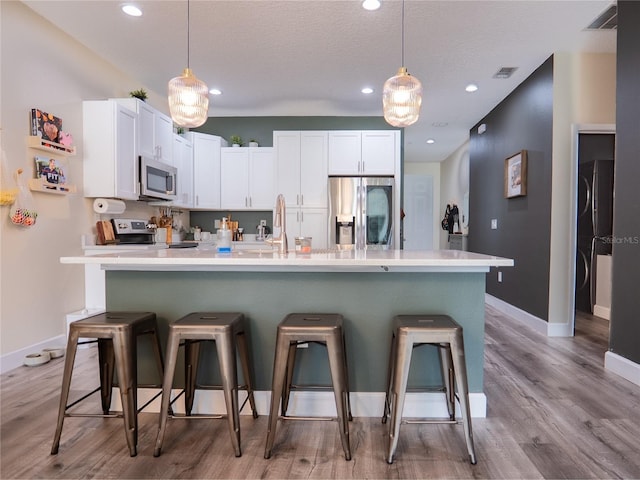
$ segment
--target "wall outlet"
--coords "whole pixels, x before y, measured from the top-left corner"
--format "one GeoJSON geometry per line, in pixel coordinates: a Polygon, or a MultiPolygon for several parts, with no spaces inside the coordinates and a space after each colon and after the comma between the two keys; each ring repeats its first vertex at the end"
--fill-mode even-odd
{"type": "Polygon", "coordinates": [[[262,219],[260,221],[260,225],[262,226],[266,226],[266,220],[262,219]]]}
{"type": "Polygon", "coordinates": [[[221,221],[219,219],[215,219],[214,222],[214,228],[217,229],[221,228],[221,221]]]}
{"type": "Polygon", "coordinates": [[[502,283],[503,278],[502,277],[502,271],[498,271],[497,274],[497,279],[498,283],[502,283]]]}
{"type": "Polygon", "coordinates": [[[495,230],[496,229],[498,228],[498,224],[497,219],[491,219],[491,229],[495,230]]]}

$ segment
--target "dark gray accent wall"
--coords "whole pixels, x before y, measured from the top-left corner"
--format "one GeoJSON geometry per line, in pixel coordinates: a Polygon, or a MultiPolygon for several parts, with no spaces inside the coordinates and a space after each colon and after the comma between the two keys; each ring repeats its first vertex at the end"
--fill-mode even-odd
{"type": "Polygon", "coordinates": [[[386,123],[383,117],[325,117],[312,116],[306,117],[270,116],[268,117],[209,117],[204,125],[193,130],[199,132],[218,135],[228,140],[233,135],[240,135],[246,146],[252,138],[258,141],[261,147],[273,147],[273,130],[382,130],[395,128],[386,123]]]}
{"type": "Polygon", "coordinates": [[[470,131],[470,180],[469,231],[468,243],[470,251],[515,259],[515,267],[503,269],[503,283],[498,283],[495,268],[487,276],[487,293],[542,319],[548,320],[551,204],[553,102],[553,58],[550,57],[491,112],[470,131]],[[527,150],[528,159],[527,196],[508,199],[504,198],[504,160],[522,150],[527,150]],[[481,124],[486,124],[486,132],[478,135],[477,128],[481,124]],[[491,229],[491,219],[497,219],[498,229],[491,229]]]}
{"type": "Polygon", "coordinates": [[[616,155],[615,178],[613,261],[612,274],[612,301],[610,339],[610,350],[614,353],[640,364],[640,190],[637,186],[640,181],[640,93],[638,89],[640,77],[640,50],[637,46],[640,42],[640,2],[618,0],[616,122],[616,155]]]}

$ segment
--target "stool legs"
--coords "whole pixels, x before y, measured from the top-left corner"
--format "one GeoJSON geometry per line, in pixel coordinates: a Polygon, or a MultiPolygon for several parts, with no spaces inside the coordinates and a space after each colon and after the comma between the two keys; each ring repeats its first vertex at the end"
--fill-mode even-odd
{"type": "Polygon", "coordinates": [[[115,354],[112,339],[98,339],[98,356],[101,391],[101,401],[103,412],[106,416],[109,413],[112,396],[112,390],[115,366],[115,354]]]}
{"type": "Polygon", "coordinates": [[[452,355],[450,346],[446,344],[444,345],[439,345],[438,348],[440,356],[441,367],[447,405],[447,409],[449,414],[450,420],[455,420],[455,394],[454,371],[452,361],[452,355]]]}
{"type": "Polygon", "coordinates": [[[167,363],[164,374],[162,390],[160,416],[160,422],[154,452],[154,457],[158,457],[161,453],[162,446],[166,430],[171,397],[171,392],[177,359],[180,340],[179,336],[170,334],[167,341],[166,360],[167,363]]]}
{"type": "Polygon", "coordinates": [[[348,423],[348,418],[350,415],[349,398],[349,390],[347,385],[344,344],[342,335],[338,336],[333,336],[327,339],[329,361],[334,393],[335,397],[340,434],[346,461],[351,459],[348,423]]]}
{"type": "Polygon", "coordinates": [[[124,419],[126,440],[132,457],[137,455],[137,433],[138,429],[137,414],[137,393],[136,382],[137,374],[134,362],[130,361],[136,355],[135,342],[131,335],[124,331],[120,331],[114,334],[113,340],[113,344],[116,361],[116,366],[124,419]],[[127,357],[129,361],[124,361],[127,357]]]}
{"type": "Polygon", "coordinates": [[[454,367],[456,383],[461,410],[463,421],[463,426],[466,442],[471,464],[476,464],[477,462],[474,446],[471,419],[470,408],[468,396],[468,386],[465,361],[462,331],[458,331],[452,340],[451,350],[456,353],[452,355],[453,367],[454,367]]]}
{"type": "Polygon", "coordinates": [[[390,395],[389,402],[391,413],[391,422],[389,432],[389,447],[387,457],[387,463],[392,464],[397,447],[402,416],[405,400],[411,356],[413,347],[412,342],[409,342],[407,336],[403,334],[398,334],[395,339],[395,353],[394,365],[391,377],[390,395]]]}
{"type": "Polygon", "coordinates": [[[185,340],[184,348],[185,350],[185,411],[186,415],[191,415],[194,401],[195,390],[197,381],[197,366],[199,361],[200,341],[185,340]]]}
{"type": "Polygon", "coordinates": [[[252,412],[253,418],[258,418],[258,414],[255,402],[254,393],[254,388],[252,380],[249,349],[246,333],[242,332],[236,336],[238,342],[237,346],[240,358],[244,381],[247,387],[248,398],[252,412]]]}
{"type": "Polygon", "coordinates": [[[236,457],[241,457],[238,397],[236,355],[234,336],[232,332],[228,330],[222,342],[216,342],[216,348],[218,355],[218,359],[220,366],[222,384],[227,412],[227,416],[232,443],[236,457]]]}
{"type": "Polygon", "coordinates": [[[287,361],[289,354],[290,343],[287,338],[278,331],[276,341],[276,347],[273,372],[270,411],[267,429],[267,438],[264,457],[266,459],[270,458],[274,441],[278,419],[278,412],[280,400],[283,392],[285,380],[287,376],[287,361]]]}
{"type": "Polygon", "coordinates": [[[77,332],[72,330],[69,335],[66,351],[61,393],[59,405],[57,424],[51,451],[51,454],[54,455],[58,453],[61,435],[69,394],[72,374],[76,353],[78,338],[77,332]]]}

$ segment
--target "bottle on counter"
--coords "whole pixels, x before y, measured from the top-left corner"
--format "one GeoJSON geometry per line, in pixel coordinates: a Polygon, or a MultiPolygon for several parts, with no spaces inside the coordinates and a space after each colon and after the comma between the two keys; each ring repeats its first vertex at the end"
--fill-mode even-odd
{"type": "Polygon", "coordinates": [[[231,252],[232,233],[228,226],[226,217],[223,217],[221,228],[217,230],[217,251],[221,253],[227,253],[231,252]]]}

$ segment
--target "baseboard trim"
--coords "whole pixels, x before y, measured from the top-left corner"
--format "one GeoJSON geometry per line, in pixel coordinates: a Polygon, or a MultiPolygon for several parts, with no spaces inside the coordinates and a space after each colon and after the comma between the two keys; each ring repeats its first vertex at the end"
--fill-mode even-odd
{"type": "MultiPolygon", "coordinates": [[[[335,399],[333,392],[321,392],[299,391],[292,392],[289,407],[288,414],[298,416],[336,416],[335,399]]],[[[443,418],[448,416],[444,393],[429,392],[425,393],[407,393],[403,416],[408,417],[424,417],[443,418]]],[[[381,417],[384,405],[384,392],[352,392],[350,397],[353,417],[381,417]]],[[[196,390],[192,414],[214,414],[226,411],[222,391],[202,390],[196,390]]],[[[486,418],[487,401],[485,393],[469,393],[471,416],[475,418],[486,418]]],[[[254,396],[259,415],[268,415],[271,391],[255,391],[254,396]]],[[[159,389],[149,389],[145,388],[138,391],[138,403],[142,405],[158,393],[159,389]]],[[[118,411],[122,410],[118,388],[114,388],[111,409],[118,411]]],[[[144,412],[159,413],[160,409],[160,396],[146,408],[144,412]]],[[[173,406],[174,412],[179,413],[184,413],[184,401],[178,400],[173,406]]],[[[245,415],[252,414],[247,404],[240,414],[245,415]]],[[[240,404],[246,399],[246,392],[240,392],[240,404]]],[[[175,397],[180,391],[174,388],[172,392],[175,397]]],[[[457,415],[460,415],[459,406],[456,405],[457,415]]]]}
{"type": "Polygon", "coordinates": [[[573,336],[573,329],[571,323],[550,323],[510,304],[498,298],[486,293],[485,298],[486,304],[498,310],[502,313],[528,326],[536,331],[549,337],[566,337],[573,336]]]}
{"type": "Polygon", "coordinates": [[[610,309],[609,307],[605,307],[595,304],[597,305],[594,305],[593,313],[594,315],[605,319],[610,320],[610,309]]]}
{"type": "Polygon", "coordinates": [[[0,357],[0,375],[23,365],[24,357],[32,353],[38,353],[47,348],[66,348],[66,335],[59,335],[27,347],[11,352],[0,357]]]}
{"type": "Polygon", "coordinates": [[[634,362],[612,352],[606,352],[604,359],[604,368],[609,371],[618,375],[635,384],[640,386],[640,364],[634,362]]]}

